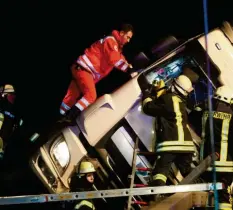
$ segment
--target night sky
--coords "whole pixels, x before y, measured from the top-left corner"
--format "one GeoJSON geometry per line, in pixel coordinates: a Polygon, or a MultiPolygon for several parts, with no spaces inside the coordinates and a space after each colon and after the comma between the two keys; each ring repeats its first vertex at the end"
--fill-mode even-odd
{"type": "MultiPolygon", "coordinates": [[[[178,38],[186,39],[198,34],[204,32],[203,19],[203,8],[201,0],[189,1],[164,1],[163,2],[155,1],[122,1],[92,1],[84,1],[62,1],[63,3],[56,1],[21,1],[17,3],[8,3],[12,1],[1,1],[0,11],[1,51],[1,70],[0,83],[2,84],[6,82],[11,83],[15,86],[18,96],[17,104],[27,126],[32,129],[47,125],[56,118],[59,112],[59,107],[69,84],[71,76],[69,68],[72,63],[83,51],[89,45],[103,36],[111,32],[111,30],[125,22],[130,23],[134,26],[135,33],[131,43],[125,47],[125,54],[129,61],[140,51],[150,52],[152,45],[165,36],[170,34],[174,35],[178,38]]],[[[216,27],[224,20],[232,19],[232,11],[229,2],[222,0],[212,4],[213,0],[209,2],[208,15],[210,28],[216,27]]],[[[102,93],[110,91],[121,84],[130,77],[116,70],[114,70],[107,79],[101,82],[98,86],[98,92],[100,96],[102,93]],[[113,87],[107,84],[111,83],[113,87]]]]}

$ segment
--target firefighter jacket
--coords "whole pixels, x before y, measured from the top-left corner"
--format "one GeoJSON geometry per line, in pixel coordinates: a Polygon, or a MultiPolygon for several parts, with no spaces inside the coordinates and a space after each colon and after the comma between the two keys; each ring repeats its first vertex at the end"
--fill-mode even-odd
{"type": "Polygon", "coordinates": [[[19,118],[16,110],[14,104],[9,103],[6,99],[1,98],[0,103],[0,152],[4,152],[3,151],[6,146],[8,141],[14,132],[17,127],[21,126],[23,121],[21,120],[23,119],[19,118]]]}
{"type": "Polygon", "coordinates": [[[124,72],[127,71],[128,65],[129,67],[128,63],[122,53],[122,49],[123,45],[121,44],[119,32],[115,30],[114,30],[111,35],[104,38],[93,43],[90,47],[86,49],[83,55],[79,56],[78,60],[77,58],[77,63],[81,66],[87,70],[92,74],[95,81],[96,82],[107,76],[114,67],[124,72]]]}
{"type": "MultiPolygon", "coordinates": [[[[87,181],[86,176],[78,176],[75,172],[71,177],[70,188],[71,192],[78,192],[91,191],[92,189],[93,184],[87,181]]],[[[83,200],[81,201],[76,203],[73,209],[82,210],[94,210],[95,208],[94,204],[93,204],[92,200],[83,200]]]]}
{"type": "MultiPolygon", "coordinates": [[[[211,115],[213,122],[213,132],[214,144],[215,152],[218,152],[220,156],[218,161],[215,161],[216,171],[219,172],[233,172],[233,162],[232,160],[233,154],[232,150],[233,146],[233,128],[232,115],[233,113],[232,108],[229,104],[213,99],[212,103],[213,105],[213,112],[204,111],[202,117],[202,141],[200,155],[201,160],[208,155],[212,153],[211,148],[211,139],[210,128],[209,120],[211,115]]],[[[213,169],[210,167],[206,170],[210,171],[213,169]]]]}
{"type": "Polygon", "coordinates": [[[195,147],[191,135],[187,126],[187,121],[186,104],[184,99],[177,95],[171,92],[167,92],[166,94],[162,95],[158,98],[154,98],[150,94],[145,92],[143,96],[142,104],[142,108],[145,114],[152,116],[157,117],[157,133],[156,152],[160,153],[163,152],[195,152],[195,147]]]}

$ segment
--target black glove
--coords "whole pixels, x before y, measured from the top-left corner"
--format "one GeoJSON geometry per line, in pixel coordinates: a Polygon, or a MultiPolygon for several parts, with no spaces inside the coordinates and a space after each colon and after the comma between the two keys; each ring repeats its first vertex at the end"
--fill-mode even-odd
{"type": "Polygon", "coordinates": [[[151,90],[151,86],[153,85],[150,84],[145,76],[146,75],[141,74],[137,79],[139,86],[142,92],[144,93],[144,91],[150,91],[151,90]]]}

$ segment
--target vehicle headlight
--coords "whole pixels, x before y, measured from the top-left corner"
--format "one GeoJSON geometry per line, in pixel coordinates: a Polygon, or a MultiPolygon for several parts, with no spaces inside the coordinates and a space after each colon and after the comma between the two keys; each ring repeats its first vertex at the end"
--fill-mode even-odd
{"type": "Polygon", "coordinates": [[[54,157],[59,164],[62,168],[66,166],[69,163],[70,155],[68,147],[65,141],[61,141],[63,142],[60,142],[54,147],[52,152],[54,156],[54,157]]]}

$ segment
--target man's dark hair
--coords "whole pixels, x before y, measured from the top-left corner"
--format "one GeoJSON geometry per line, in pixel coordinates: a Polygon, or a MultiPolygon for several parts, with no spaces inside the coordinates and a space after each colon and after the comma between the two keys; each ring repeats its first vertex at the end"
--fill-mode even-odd
{"type": "Polygon", "coordinates": [[[130,24],[122,24],[120,28],[119,27],[119,31],[127,32],[132,31],[133,33],[133,26],[130,24]]]}

